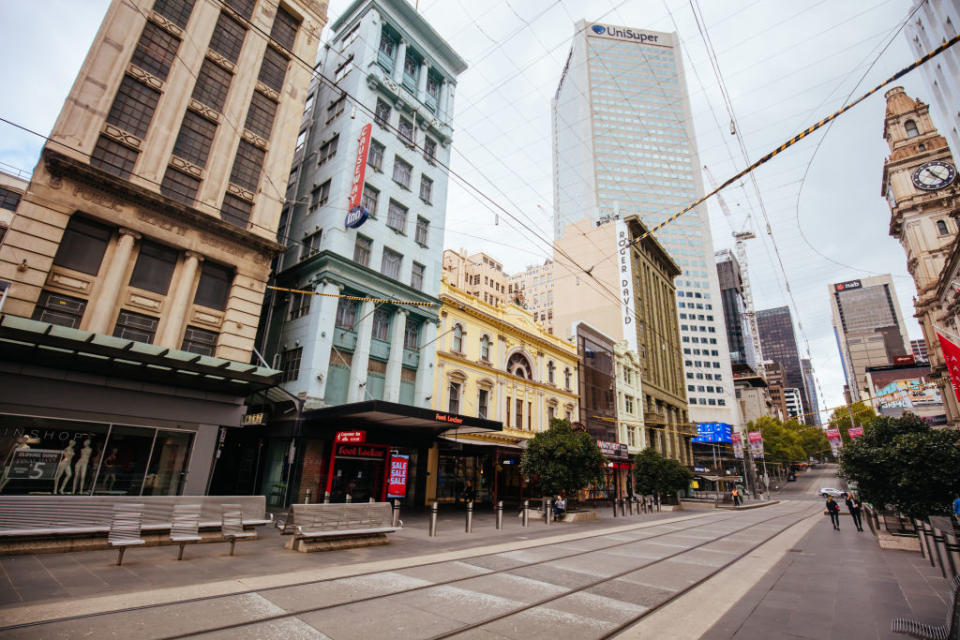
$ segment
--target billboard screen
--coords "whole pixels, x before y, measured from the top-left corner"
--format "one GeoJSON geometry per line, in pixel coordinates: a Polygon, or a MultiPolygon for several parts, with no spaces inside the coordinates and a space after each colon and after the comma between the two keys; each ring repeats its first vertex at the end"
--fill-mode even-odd
{"type": "Polygon", "coordinates": [[[691,442],[698,443],[732,443],[732,428],[730,424],[724,423],[701,423],[697,425],[698,436],[693,438],[691,442]]]}

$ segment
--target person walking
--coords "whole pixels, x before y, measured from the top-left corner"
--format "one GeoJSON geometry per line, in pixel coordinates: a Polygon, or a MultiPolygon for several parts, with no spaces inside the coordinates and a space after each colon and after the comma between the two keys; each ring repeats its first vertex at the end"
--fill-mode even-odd
{"type": "Polygon", "coordinates": [[[741,505],[741,501],[740,494],[738,488],[734,487],[731,493],[732,495],[733,503],[735,507],[739,507],[741,505]]]}
{"type": "Polygon", "coordinates": [[[839,530],[839,506],[834,500],[832,495],[827,497],[826,508],[831,519],[831,521],[835,530],[839,530]]]}
{"type": "Polygon", "coordinates": [[[853,493],[846,494],[845,502],[854,523],[859,533],[863,531],[861,514],[862,506],[860,502],[853,493]]]}

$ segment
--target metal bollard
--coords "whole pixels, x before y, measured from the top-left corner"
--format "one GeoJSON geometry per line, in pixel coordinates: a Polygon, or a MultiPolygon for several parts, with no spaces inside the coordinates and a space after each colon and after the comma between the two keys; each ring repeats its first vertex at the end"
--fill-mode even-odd
{"type": "Polygon", "coordinates": [[[345,493],[345,502],[348,503],[352,503],[352,498],[351,494],[347,493],[346,495],[345,493]]]}
{"type": "Polygon", "coordinates": [[[330,493],[326,490],[324,493],[324,501],[323,499],[324,504],[329,504],[330,502],[330,493]]]}
{"type": "Polygon", "coordinates": [[[613,515],[615,518],[618,517],[617,508],[617,500],[618,499],[614,498],[611,500],[613,512],[613,515]]]}
{"type": "Polygon", "coordinates": [[[393,500],[392,521],[392,527],[399,527],[400,517],[400,504],[398,499],[393,500]]]}
{"type": "Polygon", "coordinates": [[[632,496],[631,496],[627,498],[627,504],[630,517],[634,515],[634,500],[632,496]]]}
{"type": "Polygon", "coordinates": [[[465,530],[466,533],[472,533],[473,512],[473,508],[474,504],[472,500],[467,502],[467,504],[465,530]]]}
{"type": "Polygon", "coordinates": [[[497,502],[496,517],[496,529],[498,530],[502,529],[503,521],[503,500],[497,502]]]}
{"type": "Polygon", "coordinates": [[[522,504],[522,527],[528,527],[529,509],[529,500],[524,500],[522,504]]]}
{"type": "Polygon", "coordinates": [[[549,526],[551,522],[552,518],[552,499],[544,499],[543,503],[545,524],[549,526]]]}
{"type": "Polygon", "coordinates": [[[621,517],[625,517],[625,509],[624,500],[625,499],[622,498],[618,499],[620,510],[620,515],[621,517]]]}
{"type": "Polygon", "coordinates": [[[432,505],[431,510],[431,514],[429,527],[429,531],[428,535],[431,537],[437,536],[438,508],[438,504],[435,500],[432,505]]]}
{"type": "Polygon", "coordinates": [[[311,489],[307,489],[305,493],[304,503],[309,505],[312,501],[312,491],[311,489]]]}

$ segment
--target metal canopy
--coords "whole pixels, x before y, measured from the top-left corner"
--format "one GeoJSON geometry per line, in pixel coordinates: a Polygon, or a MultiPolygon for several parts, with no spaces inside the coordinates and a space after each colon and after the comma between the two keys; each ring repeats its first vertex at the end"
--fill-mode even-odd
{"type": "Polygon", "coordinates": [[[306,411],[303,415],[304,426],[315,425],[321,426],[349,419],[351,427],[368,426],[404,430],[411,432],[432,432],[438,435],[452,430],[459,435],[470,433],[485,433],[502,430],[502,422],[432,410],[403,404],[376,400],[366,401],[306,411]]]}
{"type": "Polygon", "coordinates": [[[0,317],[0,360],[71,371],[77,371],[174,386],[185,386],[196,390],[243,396],[274,386],[282,372],[277,370],[96,333],[69,328],[2,313],[0,317]]]}

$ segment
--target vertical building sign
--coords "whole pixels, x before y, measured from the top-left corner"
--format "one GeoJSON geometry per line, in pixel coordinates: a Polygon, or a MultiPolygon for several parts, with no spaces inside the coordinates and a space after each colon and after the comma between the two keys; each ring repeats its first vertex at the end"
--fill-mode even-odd
{"type": "Polygon", "coordinates": [[[616,223],[616,231],[618,255],[619,291],[621,299],[621,308],[623,335],[628,344],[629,349],[637,353],[639,352],[637,333],[637,328],[633,282],[632,258],[628,226],[624,220],[618,219],[616,223]]]}
{"type": "Polygon", "coordinates": [[[960,348],[937,331],[937,336],[939,341],[954,392],[958,401],[960,401],[960,348]]]}
{"type": "Polygon", "coordinates": [[[345,226],[349,228],[356,228],[362,225],[369,217],[369,213],[362,205],[365,174],[372,129],[372,124],[368,123],[362,128],[358,143],[358,150],[353,175],[353,180],[348,209],[348,213],[345,220],[345,226]]]}
{"type": "Polygon", "coordinates": [[[408,455],[395,454],[391,456],[388,479],[387,498],[405,498],[409,459],[408,455]]]}

